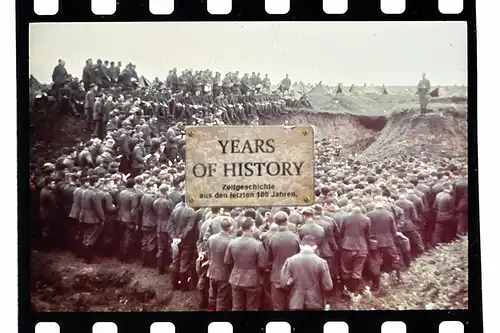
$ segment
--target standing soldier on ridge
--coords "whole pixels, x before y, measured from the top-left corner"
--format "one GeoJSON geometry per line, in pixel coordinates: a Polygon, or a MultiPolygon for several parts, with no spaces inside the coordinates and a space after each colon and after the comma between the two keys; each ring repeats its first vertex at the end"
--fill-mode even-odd
{"type": "Polygon", "coordinates": [[[421,115],[425,115],[425,112],[427,108],[427,105],[429,101],[430,85],[430,81],[426,78],[426,74],[422,72],[422,78],[419,82],[417,87],[419,96],[420,108],[421,115]]]}

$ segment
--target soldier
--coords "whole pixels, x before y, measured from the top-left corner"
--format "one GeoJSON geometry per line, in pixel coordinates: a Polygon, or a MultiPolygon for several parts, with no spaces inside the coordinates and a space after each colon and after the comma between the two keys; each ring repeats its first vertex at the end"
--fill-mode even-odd
{"type": "Polygon", "coordinates": [[[368,248],[367,246],[370,234],[370,220],[367,216],[363,214],[360,206],[354,206],[351,211],[344,219],[340,229],[341,243],[342,252],[341,257],[341,277],[343,285],[347,286],[349,290],[353,292],[357,290],[361,278],[364,265],[368,252],[368,248]]]}
{"type": "Polygon", "coordinates": [[[319,256],[319,250],[323,245],[324,240],[325,242],[325,232],[323,228],[319,225],[318,225],[314,219],[314,211],[311,207],[307,207],[301,210],[303,223],[298,229],[299,235],[302,240],[306,235],[310,235],[314,237],[317,246],[318,252],[319,256]]]}
{"type": "Polygon", "coordinates": [[[238,224],[231,216],[228,212],[222,210],[218,207],[213,207],[212,210],[213,214],[211,219],[208,223],[206,227],[206,231],[203,237],[203,245],[202,247],[205,252],[207,246],[209,237],[220,232],[221,228],[221,224],[223,220],[227,218],[233,224],[233,228],[230,231],[231,235],[234,236],[238,228],[238,224]]]}
{"type": "Polygon", "coordinates": [[[78,185],[76,183],[79,177],[75,174],[66,174],[68,181],[61,186],[61,199],[61,213],[63,221],[62,220],[60,231],[61,229],[60,240],[63,249],[69,250],[73,248],[74,235],[73,233],[76,229],[77,225],[76,223],[77,221],[71,218],[70,215],[73,203],[73,194],[78,185]]]}
{"type": "Polygon", "coordinates": [[[132,155],[132,164],[131,162],[132,173],[131,171],[132,176],[137,176],[143,173],[145,169],[145,162],[146,153],[144,147],[144,140],[139,138],[136,144],[133,148],[132,155]]]}
{"type": "Polygon", "coordinates": [[[153,209],[156,217],[157,229],[158,233],[157,237],[158,243],[157,261],[158,271],[161,276],[165,273],[165,267],[169,267],[172,261],[171,246],[170,246],[172,239],[169,238],[167,226],[174,207],[172,201],[167,198],[168,186],[163,183],[159,188],[159,197],[153,202],[153,209]]]}
{"type": "Polygon", "coordinates": [[[173,260],[173,269],[171,277],[174,290],[188,291],[193,284],[187,284],[196,277],[192,273],[195,271],[193,259],[193,253],[196,246],[192,236],[195,221],[194,219],[195,211],[186,205],[184,195],[182,200],[173,211],[167,225],[167,231],[169,236],[178,247],[179,251],[173,260]]]}
{"type": "MultiPolygon", "coordinates": [[[[426,221],[426,217],[428,213],[428,207],[424,203],[421,197],[415,191],[413,184],[412,187],[406,190],[406,198],[414,204],[416,210],[417,220],[416,226],[418,231],[421,236],[423,242],[425,232],[424,228],[426,221]]],[[[422,196],[423,198],[423,193],[419,192],[422,196]]],[[[425,248],[425,243],[424,246],[425,248]]]]}
{"type": "Polygon", "coordinates": [[[74,190],[73,194],[73,198],[71,210],[69,216],[72,221],[72,226],[75,228],[70,232],[71,238],[74,243],[73,249],[75,253],[77,258],[81,258],[83,253],[82,248],[82,242],[80,230],[80,215],[82,207],[82,199],[84,190],[88,188],[89,184],[89,179],[85,177],[82,177],[81,180],[82,185],[74,190]]]}
{"type": "Polygon", "coordinates": [[[113,246],[115,243],[116,236],[115,232],[116,230],[114,221],[116,220],[116,207],[114,204],[113,198],[110,192],[113,191],[114,181],[110,179],[105,179],[102,183],[99,191],[102,197],[102,202],[103,210],[105,214],[105,222],[103,226],[102,232],[103,236],[103,248],[102,248],[104,256],[111,256],[113,253],[113,246]]]}
{"type": "Polygon", "coordinates": [[[426,74],[422,72],[422,78],[419,82],[417,86],[418,92],[419,93],[420,109],[421,115],[425,115],[427,105],[429,101],[430,85],[430,81],[426,78],[426,74]]]}
{"type": "Polygon", "coordinates": [[[208,240],[207,249],[207,258],[209,261],[208,276],[210,280],[209,299],[208,303],[209,307],[218,311],[231,311],[231,287],[229,283],[229,279],[231,272],[231,267],[225,264],[224,261],[225,254],[230,243],[233,238],[230,233],[233,226],[232,222],[227,218],[223,218],[220,225],[221,229],[219,233],[211,235],[208,240]]]}
{"type": "Polygon", "coordinates": [[[274,216],[274,221],[277,225],[277,229],[269,239],[267,249],[267,260],[271,265],[271,272],[270,276],[271,288],[271,295],[274,311],[284,311],[288,309],[289,294],[287,290],[283,288],[280,281],[281,271],[286,260],[296,254],[300,251],[300,241],[298,235],[288,229],[288,213],[281,211],[277,211],[274,216]]]}
{"type": "Polygon", "coordinates": [[[115,62],[113,61],[110,62],[110,66],[108,69],[107,73],[110,80],[111,84],[115,85],[117,82],[118,76],[117,69],[115,66],[115,62]]]}
{"type": "Polygon", "coordinates": [[[433,205],[433,209],[436,215],[436,226],[432,238],[432,245],[435,246],[440,243],[449,243],[456,237],[457,229],[457,222],[455,214],[455,204],[451,192],[451,184],[447,183],[444,183],[442,192],[438,193],[433,205]]]}
{"type": "Polygon", "coordinates": [[[268,79],[268,74],[266,73],[264,78],[262,82],[263,88],[268,91],[270,91],[271,87],[271,83],[269,77],[268,79]]]}
{"type": "Polygon", "coordinates": [[[44,186],[40,193],[40,217],[42,225],[42,237],[41,246],[42,250],[47,251],[49,250],[51,246],[57,238],[56,237],[55,232],[58,218],[57,213],[59,206],[57,202],[57,198],[55,190],[56,186],[55,180],[49,176],[44,179],[44,186]]]}
{"type": "MultiPolygon", "coordinates": [[[[404,214],[400,230],[404,236],[408,238],[410,242],[411,250],[412,257],[415,258],[419,256],[424,252],[424,248],[422,240],[420,235],[415,224],[419,225],[418,224],[418,219],[415,207],[413,203],[406,198],[406,194],[402,193],[404,194],[400,194],[399,199],[394,202],[394,205],[401,208],[404,214]]],[[[409,265],[408,261],[406,264],[409,265]]]]}
{"type": "MultiPolygon", "coordinates": [[[[334,226],[335,228],[335,222],[327,217],[323,213],[323,207],[317,203],[314,207],[314,215],[313,219],[319,226],[323,228],[324,232],[324,241],[321,248],[319,248],[319,256],[327,262],[331,278],[332,278],[334,285],[337,285],[337,275],[335,271],[335,255],[338,249],[337,243],[335,237],[334,226]]],[[[338,234],[340,234],[340,230],[337,230],[338,234]]]]}
{"type": "Polygon", "coordinates": [[[138,229],[137,216],[137,212],[139,208],[139,201],[138,194],[134,191],[135,179],[127,179],[126,184],[126,188],[119,193],[118,200],[118,219],[121,223],[122,234],[120,243],[119,258],[121,262],[128,262],[130,258],[131,246],[132,248],[135,233],[138,229]]]}
{"type": "Polygon", "coordinates": [[[287,94],[290,90],[291,84],[291,79],[290,81],[289,77],[287,73],[286,76],[283,80],[281,84],[281,90],[283,93],[287,92],[287,94]]]}
{"type": "Polygon", "coordinates": [[[233,304],[232,311],[258,311],[259,309],[262,290],[260,271],[266,268],[266,254],[262,243],[254,238],[252,229],[254,225],[254,221],[249,217],[242,223],[243,236],[231,241],[225,254],[224,263],[228,265],[233,265],[229,281],[232,287],[232,298],[233,304]]]}
{"type": "MultiPolygon", "coordinates": [[[[378,244],[378,250],[381,255],[382,261],[381,265],[384,267],[389,267],[396,275],[399,280],[400,276],[400,260],[394,241],[396,234],[396,224],[393,216],[384,208],[384,204],[380,201],[377,201],[373,210],[367,213],[371,224],[371,234],[376,237],[378,244]]],[[[380,276],[377,276],[375,283],[375,287],[377,287],[380,281],[380,276]]]]}
{"type": "Polygon", "coordinates": [[[453,187],[452,195],[454,202],[455,206],[455,210],[458,215],[458,226],[457,231],[459,235],[468,235],[468,179],[461,176],[455,183],[453,187]]]}
{"type": "Polygon", "coordinates": [[[93,106],[93,115],[94,131],[94,135],[100,138],[100,133],[102,132],[104,124],[103,123],[103,94],[101,93],[97,93],[95,102],[93,106]]]}
{"type": "Polygon", "coordinates": [[[93,67],[92,63],[92,59],[88,59],[87,61],[86,59],[86,64],[83,69],[82,74],[82,81],[84,85],[84,89],[87,91],[91,88],[91,84],[95,82],[95,80],[93,76],[93,71],[92,67],[93,67]]]}
{"type": "Polygon", "coordinates": [[[141,249],[143,264],[144,267],[152,267],[154,264],[154,257],[156,256],[157,234],[157,218],[153,207],[154,203],[157,198],[156,193],[156,183],[149,181],[146,185],[146,190],[141,199],[142,222],[141,226],[142,236],[141,249]]]}
{"type": "Polygon", "coordinates": [[[99,178],[96,174],[92,176],[90,176],[88,188],[83,191],[82,198],[82,207],[80,215],[81,224],[83,235],[83,256],[86,262],[89,263],[93,260],[95,246],[100,234],[105,221],[105,216],[102,204],[103,200],[102,194],[98,191],[97,187],[99,186],[99,178]]]}
{"type": "Polygon", "coordinates": [[[300,253],[294,255],[286,260],[281,271],[280,280],[282,286],[290,288],[289,306],[289,310],[323,310],[326,304],[324,296],[326,293],[333,289],[333,286],[326,261],[315,254],[317,247],[313,236],[307,235],[301,240],[300,253]]]}
{"type": "Polygon", "coordinates": [[[87,121],[87,128],[86,126],[87,131],[91,131],[94,127],[93,114],[94,107],[96,96],[97,91],[97,87],[94,83],[90,84],[90,88],[86,94],[85,97],[84,107],[85,109],[85,113],[87,121]]]}

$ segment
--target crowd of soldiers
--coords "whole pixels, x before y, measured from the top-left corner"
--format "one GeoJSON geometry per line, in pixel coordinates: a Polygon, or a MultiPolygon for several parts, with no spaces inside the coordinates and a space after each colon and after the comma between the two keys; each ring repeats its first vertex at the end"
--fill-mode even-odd
{"type": "Polygon", "coordinates": [[[271,82],[267,74],[262,79],[259,73],[246,74],[240,79],[238,71],[226,74],[224,79],[218,71],[214,74],[209,70],[202,71],[184,70],[178,77],[176,68],[170,71],[164,83],[157,78],[146,87],[139,84],[139,78],[133,64],[129,64],[121,71],[121,62],[105,61],[97,60],[97,64],[93,64],[92,59],[88,59],[83,71],[82,79],[72,78],[66,70],[64,61],[60,60],[53,72],[53,89],[56,93],[60,112],[85,115],[90,123],[95,114],[103,113],[105,119],[111,110],[94,111],[95,100],[101,100],[103,104],[111,95],[115,103],[133,100],[140,100],[143,106],[147,104],[147,109],[153,114],[164,116],[168,115],[176,118],[191,117],[195,114],[200,115],[216,115],[226,123],[241,122],[252,113],[257,113],[262,117],[271,117],[287,108],[313,108],[305,93],[299,98],[292,96],[291,81],[287,75],[276,89],[271,89],[271,82]]]}
{"type": "MultiPolygon", "coordinates": [[[[159,275],[169,272],[173,290],[185,291],[198,288],[200,307],[219,310],[279,310],[322,309],[334,293],[357,292],[367,283],[373,290],[379,289],[381,272],[387,272],[397,281],[414,259],[441,243],[451,242],[460,234],[467,234],[467,161],[458,159],[397,159],[378,162],[360,161],[334,155],[334,146],[323,141],[317,142],[317,203],[312,207],[256,207],[252,208],[226,207],[190,207],[185,204],[183,147],[182,138],[173,145],[163,139],[145,155],[145,138],[136,132],[132,135],[134,143],[130,157],[125,157],[124,140],[109,138],[104,142],[97,138],[67,151],[54,162],[46,164],[40,174],[33,168],[32,182],[34,247],[47,252],[55,247],[72,250],[76,255],[90,263],[96,256],[115,256],[125,263],[139,256],[144,266],[156,268],[159,275]],[[134,176],[119,170],[130,160],[134,176]]],[[[167,138],[179,133],[181,126],[177,124],[168,130],[167,138]]]]}
{"type": "MultiPolygon", "coordinates": [[[[327,304],[335,309],[334,295],[348,296],[348,292],[359,292],[367,285],[373,290],[379,290],[381,273],[386,272],[397,282],[413,260],[441,243],[448,243],[468,231],[467,159],[423,156],[402,156],[381,161],[369,161],[339,154],[338,144],[331,137],[316,141],[316,203],[311,207],[204,207],[189,207],[185,202],[185,155],[184,122],[176,120],[163,133],[156,113],[138,98],[102,94],[95,83],[89,83],[85,109],[106,110],[103,117],[88,117],[89,129],[95,129],[92,138],[86,142],[64,150],[62,154],[40,168],[36,164],[31,167],[31,224],[33,248],[45,251],[60,248],[73,251],[76,256],[90,263],[98,256],[114,256],[124,263],[139,259],[145,267],[155,268],[161,277],[168,273],[173,290],[198,290],[199,308],[219,311],[292,310],[323,310],[327,304]]],[[[224,123],[220,115],[184,109],[200,125],[212,126],[224,123]]],[[[179,117],[177,108],[164,110],[171,116],[179,117]]],[[[251,124],[258,125],[260,117],[256,114],[251,124]]],[[[167,90],[184,89],[171,85],[167,90]]]]}

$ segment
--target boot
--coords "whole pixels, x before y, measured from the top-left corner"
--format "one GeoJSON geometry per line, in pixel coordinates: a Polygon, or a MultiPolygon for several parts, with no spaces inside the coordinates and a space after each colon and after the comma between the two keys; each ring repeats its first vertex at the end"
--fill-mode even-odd
{"type": "Polygon", "coordinates": [[[179,278],[179,273],[177,272],[173,272],[171,275],[171,281],[173,290],[178,290],[180,289],[179,278]]]}
{"type": "Polygon", "coordinates": [[[198,290],[199,300],[199,308],[200,310],[204,310],[208,309],[208,296],[205,292],[205,290],[198,290]]]}
{"type": "Polygon", "coordinates": [[[184,292],[187,291],[189,291],[188,278],[187,274],[185,271],[184,273],[180,273],[180,290],[184,292]]]}
{"type": "Polygon", "coordinates": [[[88,264],[92,263],[92,262],[94,258],[94,253],[93,249],[90,245],[86,245],[88,246],[85,246],[85,251],[84,258],[86,263],[88,264]]]}

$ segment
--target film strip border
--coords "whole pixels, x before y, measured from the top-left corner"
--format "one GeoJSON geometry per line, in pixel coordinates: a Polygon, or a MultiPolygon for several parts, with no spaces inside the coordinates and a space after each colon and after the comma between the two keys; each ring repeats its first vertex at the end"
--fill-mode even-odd
{"type": "MultiPolygon", "coordinates": [[[[398,321],[388,321],[383,323],[380,329],[380,333],[407,333],[406,323],[398,321]]],[[[439,323],[439,333],[464,333],[464,326],[462,322],[458,321],[447,321],[439,323]]],[[[292,333],[292,326],[287,322],[269,322],[264,329],[265,333],[292,333]]],[[[328,322],[324,324],[322,333],[349,333],[349,325],[344,322],[328,322]]],[[[149,333],[176,333],[176,328],[174,324],[170,322],[156,322],[150,325],[149,333]]],[[[207,333],[231,333],[235,332],[231,323],[227,322],[213,322],[208,325],[207,333]]],[[[97,322],[92,327],[92,333],[120,333],[116,324],[112,322],[97,322]]],[[[43,322],[37,324],[35,328],[35,333],[61,333],[60,327],[57,323],[51,322],[43,322]]]]}
{"type": "Polygon", "coordinates": [[[323,311],[307,312],[168,312],[146,313],[40,313],[27,315],[27,320],[20,320],[20,332],[45,333],[124,333],[128,332],[143,333],[239,333],[247,332],[254,333],[423,333],[482,333],[481,313],[474,315],[472,311],[462,310],[450,311],[438,310],[436,311],[323,311]]]}
{"type": "Polygon", "coordinates": [[[255,0],[251,1],[223,0],[146,0],[142,1],[104,0],[71,1],[67,0],[28,0],[27,5],[33,9],[32,15],[33,21],[57,20],[66,21],[76,20],[84,16],[89,20],[93,19],[88,15],[94,15],[97,20],[116,19],[131,21],[147,18],[151,20],[180,16],[190,13],[192,17],[210,16],[215,20],[229,16],[240,20],[247,19],[276,20],[288,15],[314,20],[323,19],[332,19],[332,15],[356,16],[362,19],[372,20],[377,18],[394,19],[414,18],[424,15],[430,19],[455,19],[473,11],[475,2],[463,0],[377,0],[373,1],[351,0],[317,0],[301,1],[281,0],[255,0]]]}

